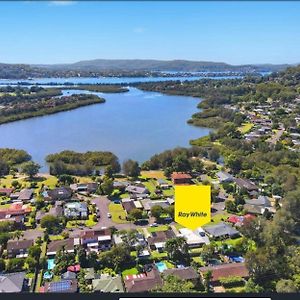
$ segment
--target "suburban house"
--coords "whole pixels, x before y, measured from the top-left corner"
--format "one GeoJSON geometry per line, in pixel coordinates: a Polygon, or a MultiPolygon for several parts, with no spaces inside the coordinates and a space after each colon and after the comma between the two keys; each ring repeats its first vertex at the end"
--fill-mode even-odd
{"type": "Polygon", "coordinates": [[[229,225],[223,222],[221,222],[215,225],[206,226],[203,228],[209,237],[212,238],[218,239],[219,238],[231,238],[236,237],[240,235],[238,231],[236,229],[229,225]]]}
{"type": "Polygon", "coordinates": [[[199,274],[191,267],[186,267],[182,268],[177,268],[167,269],[163,271],[163,275],[166,276],[171,276],[169,275],[175,276],[185,281],[192,281],[195,285],[199,282],[200,278],[199,274]]]}
{"type": "Polygon", "coordinates": [[[47,293],[76,293],[78,290],[78,283],[76,279],[71,279],[73,280],[64,280],[53,282],[46,282],[44,288],[44,292],[47,293]]]}
{"type": "Polygon", "coordinates": [[[78,192],[95,193],[97,191],[99,184],[95,182],[90,182],[92,183],[85,183],[71,184],[70,187],[74,192],[78,192]]]}
{"type": "Polygon", "coordinates": [[[232,175],[228,173],[223,171],[220,171],[216,174],[218,179],[220,183],[229,182],[233,182],[234,178],[232,175]]]}
{"type": "Polygon", "coordinates": [[[157,179],[157,183],[160,188],[163,189],[167,189],[171,187],[172,185],[167,182],[166,180],[162,179],[157,179]]]}
{"type": "Polygon", "coordinates": [[[115,189],[119,189],[121,191],[125,191],[125,189],[129,184],[130,186],[130,182],[126,181],[114,181],[113,184],[113,186],[115,189]]]}
{"type": "Polygon", "coordinates": [[[80,237],[80,244],[87,248],[87,252],[92,252],[92,251],[96,252],[108,250],[112,247],[112,241],[111,230],[108,228],[105,228],[97,230],[92,230],[81,232],[80,237]]]}
{"type": "Polygon", "coordinates": [[[235,178],[235,180],[234,180],[238,189],[240,190],[244,189],[248,191],[249,192],[255,191],[256,192],[258,191],[258,187],[251,181],[247,179],[239,178],[235,178]]]}
{"type": "MultiPolygon", "coordinates": [[[[143,247],[147,246],[147,241],[145,239],[144,235],[141,233],[137,232],[135,235],[135,241],[131,242],[130,245],[132,248],[136,248],[138,246],[143,246],[143,247]]],[[[113,241],[115,245],[119,245],[123,243],[124,243],[123,238],[124,235],[118,234],[118,233],[113,235],[113,241]]]]}
{"type": "Polygon", "coordinates": [[[138,208],[140,209],[144,207],[143,206],[139,206],[142,204],[138,201],[134,201],[133,199],[125,198],[126,199],[122,199],[122,205],[125,211],[129,214],[131,211],[132,210],[138,208]]]}
{"type": "Polygon", "coordinates": [[[272,206],[269,197],[260,195],[257,199],[252,199],[244,201],[247,203],[244,205],[244,209],[248,212],[254,214],[263,214],[265,211],[266,210],[272,213],[275,213],[276,211],[277,210],[273,207],[272,206]]]}
{"type": "Polygon", "coordinates": [[[11,192],[10,197],[13,201],[14,202],[21,202],[25,203],[28,202],[32,199],[34,191],[33,189],[22,189],[20,192],[16,193],[12,193],[11,192]]]}
{"type": "Polygon", "coordinates": [[[33,246],[34,242],[33,240],[9,240],[7,243],[7,250],[8,258],[23,258],[28,256],[28,251],[31,246],[33,246]]]}
{"type": "Polygon", "coordinates": [[[214,266],[202,267],[199,269],[201,277],[203,278],[206,272],[211,271],[212,273],[212,277],[210,281],[211,283],[214,287],[219,286],[221,285],[219,281],[222,277],[223,278],[234,276],[238,276],[248,280],[249,275],[249,272],[244,263],[229,263],[227,264],[216,265],[214,266]]]}
{"type": "Polygon", "coordinates": [[[55,206],[50,208],[49,212],[45,212],[40,210],[36,213],[36,222],[39,223],[43,217],[47,215],[51,215],[56,217],[60,217],[64,215],[63,214],[64,211],[61,205],[58,204],[59,201],[58,200],[55,204],[55,206]]]}
{"type": "Polygon", "coordinates": [[[232,216],[228,217],[227,222],[231,223],[236,226],[241,226],[243,225],[245,221],[249,220],[253,220],[255,218],[254,216],[250,214],[247,214],[243,216],[230,215],[232,216]]]}
{"type": "Polygon", "coordinates": [[[15,272],[17,273],[12,273],[0,274],[0,293],[19,293],[25,290],[26,288],[26,284],[25,277],[26,273],[24,272],[15,272]]]}
{"type": "Polygon", "coordinates": [[[173,184],[191,184],[191,182],[192,176],[186,173],[180,172],[173,172],[171,176],[171,177],[173,184]]]}
{"type": "Polygon", "coordinates": [[[110,275],[106,274],[102,274],[99,279],[96,279],[92,280],[92,283],[93,291],[96,292],[112,293],[119,292],[123,293],[125,291],[121,277],[122,276],[116,276],[114,277],[110,275]]]}
{"type": "Polygon", "coordinates": [[[55,202],[56,201],[64,201],[71,200],[72,195],[72,191],[71,188],[67,187],[60,187],[52,190],[46,190],[42,193],[44,197],[45,201],[55,202]]]}
{"type": "Polygon", "coordinates": [[[88,217],[88,210],[87,203],[83,202],[69,202],[71,203],[66,203],[64,207],[64,216],[69,219],[87,219],[88,217]]]}
{"type": "Polygon", "coordinates": [[[77,277],[76,273],[75,272],[67,271],[61,275],[61,279],[68,280],[76,279],[77,277]]]}
{"type": "Polygon", "coordinates": [[[191,248],[199,247],[205,244],[209,244],[210,243],[209,239],[202,228],[199,228],[194,231],[191,230],[187,228],[181,228],[180,230],[179,228],[180,235],[178,236],[181,236],[185,238],[190,249],[191,248]]]}
{"type": "Polygon", "coordinates": [[[125,188],[125,192],[129,193],[131,197],[137,198],[137,197],[141,198],[145,198],[148,197],[149,193],[148,189],[143,185],[141,184],[137,185],[129,185],[125,188]]]}
{"type": "Polygon", "coordinates": [[[164,231],[152,232],[150,237],[147,239],[150,249],[154,250],[163,251],[165,246],[165,244],[168,239],[175,238],[176,236],[172,229],[171,231],[171,229],[164,231]]]}
{"type": "Polygon", "coordinates": [[[0,188],[0,196],[2,196],[11,197],[9,196],[13,193],[14,189],[12,188],[0,188]]]}
{"type": "Polygon", "coordinates": [[[153,206],[158,206],[156,205],[163,207],[161,208],[166,208],[171,205],[170,204],[168,201],[169,200],[157,200],[143,199],[145,200],[141,200],[142,204],[143,204],[144,210],[149,211],[150,211],[153,206]]]}
{"type": "Polygon", "coordinates": [[[58,251],[64,248],[65,251],[69,253],[74,253],[76,244],[77,245],[79,245],[79,243],[78,239],[74,238],[67,238],[69,239],[59,240],[55,240],[50,242],[47,247],[47,256],[51,256],[55,255],[58,251]]]}
{"type": "Polygon", "coordinates": [[[128,293],[147,292],[148,292],[158,287],[162,286],[163,282],[159,272],[156,267],[152,267],[154,268],[149,272],[142,273],[137,275],[127,275],[124,280],[125,288],[128,293]]]}

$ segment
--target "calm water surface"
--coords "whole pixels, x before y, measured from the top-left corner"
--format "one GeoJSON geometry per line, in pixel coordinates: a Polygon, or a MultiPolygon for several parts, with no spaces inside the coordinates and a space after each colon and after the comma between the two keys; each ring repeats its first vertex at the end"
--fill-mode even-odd
{"type": "MultiPolygon", "coordinates": [[[[77,151],[98,150],[109,150],[116,154],[122,161],[129,158],[143,162],[156,153],[179,146],[189,146],[189,140],[209,134],[209,129],[190,126],[186,122],[193,113],[197,112],[197,106],[199,99],[182,96],[170,96],[152,92],[145,92],[131,87],[128,93],[108,94],[94,93],[107,99],[104,104],[97,104],[51,115],[24,120],[6,124],[0,125],[0,147],[7,147],[23,149],[29,152],[35,160],[43,166],[42,171],[49,171],[44,161],[45,155],[68,149],[77,151]]],[[[82,93],[86,91],[65,90],[63,94],[82,93]]]]}

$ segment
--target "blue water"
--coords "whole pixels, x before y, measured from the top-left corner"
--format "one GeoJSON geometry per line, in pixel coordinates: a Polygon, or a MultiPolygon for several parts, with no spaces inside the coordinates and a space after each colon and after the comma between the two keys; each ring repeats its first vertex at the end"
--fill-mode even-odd
{"type": "MultiPolygon", "coordinates": [[[[204,136],[209,133],[209,129],[191,126],[186,123],[193,113],[198,112],[197,105],[201,100],[196,98],[181,96],[171,96],[153,92],[145,92],[131,87],[129,92],[125,93],[106,94],[96,93],[106,99],[105,103],[92,105],[65,112],[0,125],[0,147],[7,147],[27,150],[32,155],[33,159],[42,165],[42,172],[49,171],[44,161],[45,155],[68,149],[82,152],[90,150],[111,151],[117,155],[121,161],[130,158],[142,162],[148,159],[154,154],[179,146],[189,146],[189,140],[204,136]]],[[[86,91],[71,91],[73,93],[86,91]]]]}
{"type": "Polygon", "coordinates": [[[157,264],[156,262],[157,269],[158,267],[159,272],[163,272],[163,271],[168,269],[167,265],[163,262],[158,262],[157,264]]]}
{"type": "Polygon", "coordinates": [[[52,270],[55,266],[55,260],[53,259],[48,259],[47,262],[48,266],[48,270],[52,270]]]}
{"type": "Polygon", "coordinates": [[[211,77],[207,76],[201,76],[197,75],[199,76],[179,77],[120,77],[81,77],[59,78],[35,78],[31,80],[25,80],[20,79],[16,80],[8,79],[0,79],[0,85],[16,85],[21,82],[25,84],[25,82],[32,85],[36,83],[46,85],[50,83],[56,83],[61,85],[66,83],[79,84],[79,83],[84,84],[96,84],[100,83],[105,84],[121,84],[139,82],[149,82],[166,81],[173,80],[186,81],[191,81],[205,78],[218,79],[237,78],[241,78],[241,76],[215,76],[211,77]]]}

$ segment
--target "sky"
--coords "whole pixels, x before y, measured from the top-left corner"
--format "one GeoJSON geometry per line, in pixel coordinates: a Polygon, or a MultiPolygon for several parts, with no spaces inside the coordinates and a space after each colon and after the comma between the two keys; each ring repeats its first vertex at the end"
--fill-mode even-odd
{"type": "Polygon", "coordinates": [[[155,59],[166,60],[179,59],[222,62],[233,64],[266,63],[280,64],[285,63],[300,63],[300,2],[262,2],[258,1],[248,2],[227,2],[201,1],[197,2],[179,1],[155,1],[151,2],[133,1],[98,1],[5,1],[0,1],[0,62],[9,63],[47,64],[76,62],[81,60],[98,59],[155,59]]]}

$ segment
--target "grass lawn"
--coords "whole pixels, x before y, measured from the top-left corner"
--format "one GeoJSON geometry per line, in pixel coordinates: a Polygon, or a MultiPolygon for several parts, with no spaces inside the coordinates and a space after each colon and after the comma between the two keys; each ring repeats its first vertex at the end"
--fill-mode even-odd
{"type": "Polygon", "coordinates": [[[141,173],[141,177],[144,178],[150,178],[161,179],[165,179],[166,177],[164,176],[164,172],[159,170],[152,170],[148,171],[142,171],[141,173]]]}
{"type": "Polygon", "coordinates": [[[215,225],[221,222],[226,220],[231,214],[225,212],[221,214],[218,214],[212,217],[212,220],[214,220],[209,223],[204,225],[215,225]]]}
{"type": "Polygon", "coordinates": [[[169,255],[165,252],[159,253],[161,252],[155,251],[151,251],[151,258],[154,259],[158,259],[167,258],[168,256],[169,255]]]}
{"type": "Polygon", "coordinates": [[[176,266],[174,264],[167,260],[162,261],[164,262],[169,269],[173,268],[176,266]]]}
{"type": "Polygon", "coordinates": [[[202,265],[203,267],[205,265],[204,261],[200,258],[202,257],[193,257],[192,260],[202,265]]]}
{"type": "Polygon", "coordinates": [[[109,206],[109,212],[111,213],[112,217],[112,221],[116,223],[128,223],[128,221],[126,219],[126,212],[121,204],[110,203],[109,206]]]}
{"type": "Polygon", "coordinates": [[[143,183],[147,189],[148,189],[151,194],[153,194],[155,192],[156,188],[156,184],[154,180],[152,179],[150,180],[146,181],[148,182],[143,182],[143,183]]]}
{"type": "Polygon", "coordinates": [[[5,209],[10,207],[12,205],[10,204],[2,204],[4,205],[0,205],[0,209],[5,209]]]}
{"type": "Polygon", "coordinates": [[[165,231],[168,230],[169,226],[167,225],[160,225],[162,226],[152,227],[147,228],[147,230],[149,233],[161,231],[165,231]]]}
{"type": "Polygon", "coordinates": [[[243,125],[237,129],[239,130],[239,131],[244,134],[250,131],[254,125],[252,123],[246,122],[248,123],[243,123],[243,125]]]}
{"type": "Polygon", "coordinates": [[[129,198],[129,194],[128,193],[124,193],[120,195],[121,200],[122,199],[125,198],[129,198]]]}
{"type": "Polygon", "coordinates": [[[124,277],[128,275],[135,275],[139,274],[139,272],[137,268],[135,267],[133,268],[124,270],[122,273],[123,278],[124,277]]]}
{"type": "Polygon", "coordinates": [[[51,235],[49,236],[51,241],[58,240],[62,240],[65,238],[61,235],[51,235]]]}
{"type": "Polygon", "coordinates": [[[163,191],[163,195],[167,197],[170,197],[174,195],[174,189],[172,188],[164,190],[163,191]]]}
{"type": "Polygon", "coordinates": [[[94,226],[98,223],[93,220],[94,214],[90,214],[89,217],[89,219],[85,221],[85,225],[89,227],[90,227],[94,226]]]}

